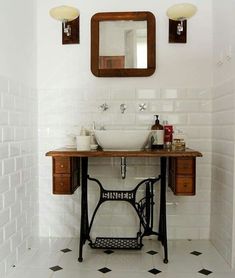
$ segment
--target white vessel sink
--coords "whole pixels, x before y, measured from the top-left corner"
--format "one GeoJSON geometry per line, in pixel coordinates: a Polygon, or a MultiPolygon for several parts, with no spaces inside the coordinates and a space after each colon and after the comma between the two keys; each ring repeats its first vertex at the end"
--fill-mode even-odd
{"type": "Polygon", "coordinates": [[[150,130],[95,130],[95,136],[98,143],[102,148],[104,150],[109,150],[107,151],[116,150],[120,150],[124,151],[133,150],[139,150],[144,149],[147,143],[150,132],[150,130]]]}

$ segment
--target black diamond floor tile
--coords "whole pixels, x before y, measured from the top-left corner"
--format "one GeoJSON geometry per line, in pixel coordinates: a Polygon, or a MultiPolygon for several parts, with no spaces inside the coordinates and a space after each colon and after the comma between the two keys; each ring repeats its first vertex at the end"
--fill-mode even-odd
{"type": "Polygon", "coordinates": [[[212,271],[206,269],[202,269],[199,271],[198,272],[204,275],[208,275],[212,273],[212,271]]]}
{"type": "Polygon", "coordinates": [[[58,266],[54,266],[50,268],[48,268],[55,272],[56,271],[62,270],[64,268],[61,268],[61,267],[57,265],[58,266]]]}
{"type": "Polygon", "coordinates": [[[149,250],[151,251],[145,252],[151,255],[154,255],[159,253],[153,250],[149,250]]]}
{"type": "Polygon", "coordinates": [[[156,275],[160,273],[161,273],[161,271],[157,269],[154,268],[148,271],[149,272],[153,274],[156,275]]]}
{"type": "Polygon", "coordinates": [[[196,251],[194,251],[189,254],[191,254],[197,256],[201,255],[203,253],[196,251]]]}
{"type": "Polygon", "coordinates": [[[111,250],[110,250],[105,250],[104,253],[109,254],[111,254],[115,252],[111,250]]]}
{"type": "Polygon", "coordinates": [[[65,253],[73,251],[67,248],[65,249],[60,250],[60,251],[65,253]]]}
{"type": "Polygon", "coordinates": [[[105,274],[106,273],[111,272],[109,271],[113,271],[110,269],[105,267],[98,270],[99,271],[105,274]]]}

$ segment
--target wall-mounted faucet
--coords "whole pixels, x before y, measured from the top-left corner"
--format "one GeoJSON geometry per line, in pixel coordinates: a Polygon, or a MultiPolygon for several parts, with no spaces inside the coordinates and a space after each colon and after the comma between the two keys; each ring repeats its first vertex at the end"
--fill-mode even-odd
{"type": "Polygon", "coordinates": [[[147,104],[146,103],[143,103],[139,104],[139,111],[143,112],[144,111],[147,109],[147,104]]]}
{"type": "Polygon", "coordinates": [[[109,109],[109,107],[107,103],[104,103],[98,107],[103,111],[105,111],[109,109]]]}
{"type": "Polygon", "coordinates": [[[127,108],[126,104],[122,103],[120,106],[121,113],[124,113],[127,108]]]}

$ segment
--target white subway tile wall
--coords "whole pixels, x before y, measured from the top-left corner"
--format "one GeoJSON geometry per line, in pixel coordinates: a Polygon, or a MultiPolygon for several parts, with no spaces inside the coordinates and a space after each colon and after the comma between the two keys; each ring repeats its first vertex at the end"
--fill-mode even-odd
{"type": "Polygon", "coordinates": [[[233,246],[230,242],[234,242],[232,238],[234,232],[233,230],[235,217],[234,214],[234,157],[234,149],[234,125],[235,121],[234,116],[235,101],[234,94],[234,79],[230,79],[214,88],[213,92],[212,109],[212,175],[211,198],[211,239],[213,243],[220,252],[222,256],[226,259],[228,263],[232,265],[233,246]]]}
{"type": "Polygon", "coordinates": [[[37,92],[13,80],[0,76],[0,270],[1,275],[5,275],[13,265],[19,261],[28,247],[28,241],[31,235],[38,234],[38,225],[35,225],[35,218],[38,213],[38,201],[37,194],[38,188],[37,159],[37,92]]]}
{"type": "MultiPolygon", "coordinates": [[[[176,197],[168,189],[167,194],[168,234],[169,238],[179,239],[183,238],[208,239],[210,226],[211,158],[211,88],[186,88],[182,89],[172,88],[157,89],[153,88],[140,89],[114,87],[116,88],[85,88],[57,90],[42,90],[38,92],[39,100],[39,174],[40,178],[39,195],[39,222],[40,236],[79,237],[80,209],[80,187],[73,196],[60,196],[52,194],[52,159],[44,156],[47,151],[64,146],[68,141],[68,134],[79,133],[81,126],[91,129],[93,120],[99,128],[103,125],[108,128],[113,127],[117,128],[121,127],[127,129],[136,127],[149,129],[154,122],[154,114],[160,114],[160,121],[167,120],[177,128],[181,129],[187,134],[187,146],[203,151],[203,158],[197,158],[197,195],[190,197],[176,197]],[[124,114],[121,114],[120,106],[123,102],[128,106],[124,114]],[[102,111],[99,106],[106,102],[109,107],[107,111],[102,111]],[[141,113],[138,108],[139,104],[146,104],[147,109],[141,113]]],[[[142,178],[159,175],[159,161],[155,159],[127,159],[127,179],[121,180],[119,159],[95,159],[90,159],[90,175],[99,179],[106,188],[132,189],[142,178]]],[[[138,222],[132,208],[126,204],[110,203],[106,202],[101,208],[94,223],[92,230],[92,237],[99,235],[117,235],[121,236],[134,235],[138,229],[138,222]],[[132,216],[132,220],[128,217],[132,216]]],[[[92,210],[96,204],[98,196],[98,189],[96,184],[89,182],[89,208],[92,210]]],[[[156,204],[159,199],[156,195],[156,204]]]]}

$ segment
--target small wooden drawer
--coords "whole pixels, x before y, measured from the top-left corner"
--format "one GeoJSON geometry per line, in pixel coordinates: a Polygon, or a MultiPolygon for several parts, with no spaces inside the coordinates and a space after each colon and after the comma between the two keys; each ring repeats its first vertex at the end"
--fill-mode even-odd
{"type": "Polygon", "coordinates": [[[62,174],[63,173],[69,173],[71,172],[70,159],[71,158],[65,157],[55,157],[57,158],[53,158],[54,162],[54,173],[62,174]]]}
{"type": "Polygon", "coordinates": [[[176,195],[194,195],[195,193],[195,188],[194,177],[183,177],[177,176],[175,182],[175,187],[176,195]]]}
{"type": "Polygon", "coordinates": [[[80,162],[79,158],[75,157],[53,157],[53,194],[73,194],[79,185],[80,177],[80,172],[79,170],[80,166],[80,162]]]}
{"type": "Polygon", "coordinates": [[[177,158],[176,161],[176,173],[179,174],[193,174],[194,170],[194,160],[191,158],[177,158]]]}
{"type": "Polygon", "coordinates": [[[71,194],[71,176],[69,175],[54,175],[53,179],[53,194],[71,194]]]}
{"type": "Polygon", "coordinates": [[[168,181],[168,185],[171,189],[175,195],[187,196],[188,195],[195,195],[195,175],[196,171],[195,164],[195,157],[180,158],[182,157],[178,158],[170,158],[169,161],[168,181]]]}

